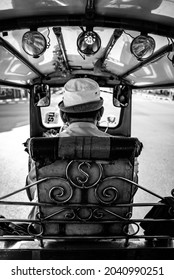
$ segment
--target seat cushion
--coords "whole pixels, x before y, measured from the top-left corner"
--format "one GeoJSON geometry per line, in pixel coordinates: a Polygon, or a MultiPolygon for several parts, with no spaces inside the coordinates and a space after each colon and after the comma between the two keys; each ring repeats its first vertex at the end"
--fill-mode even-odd
{"type": "Polygon", "coordinates": [[[49,137],[47,138],[43,137],[31,138],[29,144],[29,150],[31,158],[36,161],[42,160],[46,158],[53,161],[61,158],[66,159],[104,159],[108,160],[111,159],[126,158],[137,157],[140,153],[142,148],[142,144],[137,138],[129,137],[113,137],[79,136],[77,137],[49,137]]]}

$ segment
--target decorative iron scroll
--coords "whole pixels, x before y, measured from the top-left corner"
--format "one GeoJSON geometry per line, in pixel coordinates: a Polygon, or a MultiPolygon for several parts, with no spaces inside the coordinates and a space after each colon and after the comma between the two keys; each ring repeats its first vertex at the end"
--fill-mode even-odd
{"type": "MultiPolygon", "coordinates": [[[[54,202],[53,206],[40,208],[40,216],[38,220],[43,226],[42,230],[40,231],[43,235],[46,228],[46,224],[50,225],[56,223],[65,224],[100,224],[111,223],[111,229],[114,223],[121,223],[118,228],[123,228],[125,222],[127,224],[131,216],[131,209],[128,205],[122,208],[115,207],[119,203],[124,203],[122,196],[124,196],[123,192],[127,190],[127,204],[131,196],[131,183],[129,182],[123,183],[114,175],[117,169],[115,165],[111,166],[103,166],[101,162],[77,160],[73,160],[68,163],[65,161],[60,173],[62,177],[56,177],[49,180],[48,183],[43,185],[43,191],[40,197],[44,199],[44,196],[47,192],[50,200],[54,202]]],[[[54,174],[56,174],[56,168],[59,168],[59,164],[54,164],[54,174]]],[[[126,226],[124,234],[126,236],[126,226]]],[[[41,187],[38,191],[42,191],[41,187]]],[[[64,225],[61,229],[66,227],[64,225]]]]}
{"type": "Polygon", "coordinates": [[[102,175],[103,169],[100,163],[83,161],[82,162],[76,161],[71,161],[68,165],[66,171],[66,176],[71,183],[76,187],[81,188],[90,188],[96,185],[100,180],[102,175]]]}
{"type": "Polygon", "coordinates": [[[110,218],[112,218],[112,222],[114,221],[113,218],[114,216],[115,220],[119,220],[118,219],[120,220],[129,221],[130,217],[130,212],[126,213],[126,214],[124,217],[119,215],[112,210],[110,210],[106,208],[100,208],[84,206],[76,206],[74,207],[72,206],[67,208],[65,207],[61,208],[48,215],[43,218],[41,218],[38,214],[37,218],[41,221],[43,221],[48,220],[52,218],[53,220],[56,215],[56,219],[60,220],[61,221],[71,220],[76,221],[84,221],[82,222],[89,221],[97,221],[101,220],[106,217],[105,216],[107,213],[107,217],[109,213],[110,218]],[[64,213],[64,217],[62,219],[62,213],[64,213]],[[59,217],[59,214],[61,214],[61,217],[59,217]]]}
{"type": "Polygon", "coordinates": [[[70,221],[86,223],[87,221],[88,223],[96,221],[97,222],[105,222],[103,219],[107,213],[107,215],[110,214],[110,220],[109,217],[106,219],[112,223],[116,222],[119,223],[119,222],[124,223],[123,226],[123,234],[129,237],[132,236],[136,235],[139,231],[139,225],[136,223],[129,220],[130,216],[128,212],[124,217],[123,217],[112,211],[106,208],[83,207],[78,206],[80,207],[67,207],[69,208],[64,207],[42,218],[41,219],[39,211],[35,217],[39,220],[38,221],[30,223],[28,227],[28,232],[31,236],[35,236],[36,238],[42,236],[44,233],[44,228],[43,223],[49,223],[53,222],[54,224],[54,217],[58,223],[63,221],[65,223],[70,221]],[[133,232],[129,230],[129,225],[135,225],[137,228],[137,230],[133,232]],[[64,218],[60,217],[59,218],[59,214],[61,214],[64,213],[64,218]],[[114,216],[115,220],[112,219],[114,216]]]}
{"type": "Polygon", "coordinates": [[[83,221],[87,221],[91,219],[93,215],[93,210],[91,208],[87,207],[80,207],[76,209],[75,214],[76,212],[76,216],[79,220],[83,221]]]}
{"type": "Polygon", "coordinates": [[[107,177],[109,178],[105,178],[97,188],[95,194],[96,194],[96,198],[101,202],[105,204],[113,204],[119,197],[119,192],[117,186],[119,186],[119,182],[116,177],[107,177]]]}
{"type": "Polygon", "coordinates": [[[49,198],[53,201],[57,203],[64,203],[70,200],[72,196],[73,192],[72,188],[67,180],[66,180],[62,178],[57,178],[56,181],[56,185],[55,185],[50,189],[49,194],[49,198]]]}
{"type": "Polygon", "coordinates": [[[66,168],[66,179],[60,177],[56,177],[53,182],[51,179],[49,185],[52,185],[49,191],[49,198],[53,201],[59,204],[68,202],[73,196],[74,190],[73,186],[82,189],[89,189],[95,186],[95,196],[98,201],[106,205],[111,205],[115,203],[119,199],[120,195],[120,189],[119,191],[120,181],[118,177],[112,176],[102,179],[103,168],[101,164],[94,162],[86,162],[71,161],[66,168]]]}

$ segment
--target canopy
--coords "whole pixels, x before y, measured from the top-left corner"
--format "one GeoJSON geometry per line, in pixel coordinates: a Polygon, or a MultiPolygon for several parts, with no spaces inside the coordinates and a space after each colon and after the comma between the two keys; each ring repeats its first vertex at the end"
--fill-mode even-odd
{"type": "Polygon", "coordinates": [[[100,84],[117,84],[123,82],[132,85],[133,88],[148,87],[162,87],[167,86],[172,87],[174,84],[173,51],[174,25],[174,0],[82,0],[1,0],[0,9],[0,83],[8,85],[22,85],[27,87],[39,81],[46,81],[51,84],[57,85],[62,84],[72,77],[85,75],[92,76],[99,80],[100,84]],[[46,39],[47,43],[47,47],[45,52],[36,59],[26,53],[22,47],[22,37],[28,30],[36,30],[42,33],[46,39]],[[79,35],[86,27],[91,28],[101,37],[101,46],[98,52],[93,55],[83,55],[77,49],[77,39],[79,35]],[[140,34],[147,34],[155,40],[155,53],[147,60],[139,61],[133,55],[130,50],[132,40],[140,34]],[[110,44],[112,37],[121,32],[121,34],[113,44],[110,44]]]}

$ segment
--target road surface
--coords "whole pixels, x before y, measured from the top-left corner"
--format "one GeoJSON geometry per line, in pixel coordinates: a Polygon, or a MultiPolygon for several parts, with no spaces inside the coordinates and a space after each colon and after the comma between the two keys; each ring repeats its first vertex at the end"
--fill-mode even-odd
{"type": "MultiPolygon", "coordinates": [[[[172,188],[174,188],[174,125],[174,103],[167,101],[149,99],[144,96],[138,95],[134,95],[133,102],[132,135],[137,137],[143,142],[144,146],[142,153],[139,158],[139,184],[148,188],[152,191],[162,196],[169,196],[172,188]]],[[[27,166],[28,158],[27,153],[24,152],[24,148],[22,144],[29,136],[28,111],[28,104],[12,104],[10,105],[0,105],[0,167],[1,171],[0,182],[0,196],[23,187],[25,184],[25,180],[27,172],[27,166]]],[[[30,209],[26,207],[18,207],[8,206],[8,208],[0,205],[0,213],[8,217],[15,218],[18,213],[21,217],[25,218],[30,209]]],[[[146,194],[143,190],[138,190],[135,201],[137,202],[154,201],[153,195],[146,194]]],[[[15,195],[13,199],[28,201],[26,194],[23,191],[21,194],[15,195]]],[[[140,212],[137,208],[134,211],[134,215],[141,217],[146,213],[145,209],[140,212]]],[[[154,199],[158,202],[158,197],[154,199]]]]}
{"type": "MultiPolygon", "coordinates": [[[[28,158],[27,153],[24,152],[24,148],[23,144],[29,136],[29,122],[28,103],[19,103],[17,104],[1,104],[0,107],[0,168],[1,172],[0,179],[0,196],[2,196],[23,187],[25,184],[25,180],[27,172],[27,168],[28,158]]],[[[21,218],[25,218],[30,208],[25,207],[21,207],[5,206],[0,205],[0,214],[10,218],[15,218],[19,214],[21,218]]],[[[26,201],[28,200],[24,191],[21,193],[6,200],[13,200],[26,201]]]]}
{"type": "MultiPolygon", "coordinates": [[[[172,188],[174,188],[174,163],[173,165],[174,157],[174,103],[170,101],[150,98],[152,99],[147,98],[147,96],[135,95],[133,105],[132,130],[132,136],[137,136],[143,143],[144,147],[139,159],[139,184],[162,196],[170,196],[172,188]]],[[[155,198],[151,195],[139,190],[137,193],[135,201],[138,202],[158,201],[160,199],[155,198]]],[[[145,209],[142,209],[141,213],[142,217],[146,213],[145,209]]],[[[135,212],[139,216],[140,214],[138,208],[135,212]]]]}

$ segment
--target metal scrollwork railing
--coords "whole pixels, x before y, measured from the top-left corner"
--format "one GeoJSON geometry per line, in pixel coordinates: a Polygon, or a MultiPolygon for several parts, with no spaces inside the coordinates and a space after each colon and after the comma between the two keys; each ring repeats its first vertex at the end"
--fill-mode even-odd
{"type": "MultiPolygon", "coordinates": [[[[144,235],[137,235],[142,232],[141,226],[141,222],[145,223],[150,222],[157,223],[161,221],[165,224],[169,221],[165,219],[160,219],[156,220],[152,219],[132,219],[132,207],[160,206],[164,206],[165,204],[163,197],[153,192],[126,178],[119,176],[105,176],[102,164],[90,161],[71,161],[66,167],[64,179],[63,177],[50,177],[42,178],[32,184],[25,187],[10,194],[0,197],[0,204],[29,205],[29,202],[19,202],[1,201],[21,191],[28,189],[37,184],[40,192],[43,186],[48,195],[48,199],[37,202],[31,202],[31,206],[37,206],[41,210],[36,216],[36,220],[31,221],[26,219],[28,223],[27,231],[28,235],[34,238],[39,239],[48,238],[44,235],[46,225],[50,226],[55,223],[74,224],[105,224],[109,225],[118,224],[122,230],[118,234],[129,239],[138,237],[139,238],[144,238],[144,235]],[[122,193],[123,189],[131,193],[131,186],[133,185],[154,196],[161,199],[160,203],[132,203],[132,197],[126,201],[122,198],[122,193]],[[79,194],[78,200],[74,199],[74,192],[79,194]],[[126,183],[120,187],[120,181],[126,183]],[[86,197],[81,200],[82,196],[82,192],[86,197]],[[92,200],[88,201],[89,195],[92,200]],[[48,213],[45,209],[49,209],[48,213]]],[[[171,206],[169,210],[172,218],[174,213],[174,208],[171,206]]],[[[112,236],[117,236],[117,233],[112,232],[112,236]]],[[[172,196],[174,196],[174,188],[171,192],[172,196]]],[[[160,235],[160,238],[167,238],[165,236],[160,235]]],[[[174,221],[171,217],[172,226],[174,221]]],[[[0,220],[0,225],[4,222],[0,220]]],[[[58,239],[58,234],[54,236],[58,239]]],[[[45,195],[42,192],[42,197],[45,195]]]]}

